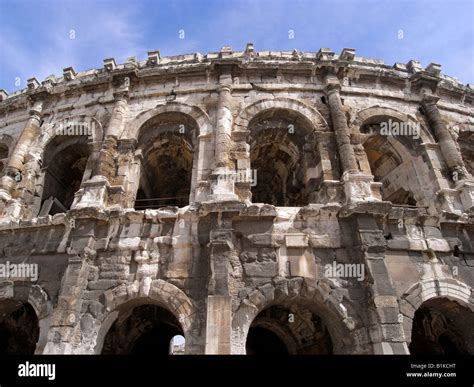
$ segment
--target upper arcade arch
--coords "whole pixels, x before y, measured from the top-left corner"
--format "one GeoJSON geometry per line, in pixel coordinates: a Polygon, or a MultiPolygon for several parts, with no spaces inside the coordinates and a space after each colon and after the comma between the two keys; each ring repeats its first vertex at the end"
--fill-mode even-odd
{"type": "Polygon", "coordinates": [[[420,182],[420,176],[426,176],[429,171],[421,151],[421,144],[426,143],[434,143],[433,138],[417,120],[410,116],[399,112],[395,109],[376,106],[360,111],[352,121],[352,126],[357,128],[361,144],[367,157],[359,158],[359,164],[363,172],[373,174],[375,182],[382,182],[381,194],[383,199],[397,205],[418,205],[427,206],[429,198],[425,197],[423,188],[428,182],[420,182]]]}
{"type": "Polygon", "coordinates": [[[13,145],[14,141],[12,137],[6,134],[2,134],[4,135],[0,135],[0,175],[1,175],[10,155],[10,154],[13,149],[13,145]]]}
{"type": "Polygon", "coordinates": [[[169,205],[182,207],[189,204],[192,187],[195,183],[196,175],[195,165],[198,159],[198,138],[199,128],[194,118],[184,113],[172,111],[174,112],[163,112],[147,120],[141,127],[138,136],[138,148],[141,154],[140,182],[136,198],[135,206],[137,210],[148,208],[156,208],[169,205]]]}
{"type": "Polygon", "coordinates": [[[140,180],[135,205],[135,209],[156,208],[168,205],[184,206],[194,201],[196,182],[205,179],[212,169],[213,158],[205,156],[214,152],[210,139],[212,128],[208,115],[199,107],[176,102],[170,102],[138,114],[134,119],[127,123],[121,137],[137,140],[142,159],[140,171],[140,180]],[[163,180],[160,184],[155,184],[162,176],[163,180]]]}
{"type": "Polygon", "coordinates": [[[87,137],[89,143],[100,143],[103,139],[103,127],[99,120],[83,115],[78,115],[74,116],[68,116],[43,125],[41,128],[41,134],[33,145],[33,149],[46,149],[49,143],[54,140],[55,137],[60,136],[68,136],[87,137]]]}
{"type": "Polygon", "coordinates": [[[455,124],[453,127],[456,133],[457,137],[457,142],[459,146],[461,155],[463,159],[466,168],[469,173],[474,177],[474,123],[465,123],[463,124],[455,124]]]}
{"type": "Polygon", "coordinates": [[[195,128],[197,129],[196,138],[201,135],[207,135],[212,133],[212,126],[208,114],[198,107],[176,102],[171,102],[166,104],[158,106],[150,110],[140,113],[131,121],[127,124],[122,135],[122,138],[133,138],[138,139],[145,123],[164,113],[181,113],[190,117],[195,121],[195,128]]]}
{"type": "MultiPolygon", "coordinates": [[[[236,120],[233,130],[246,133],[246,139],[250,152],[250,167],[254,182],[251,187],[252,195],[252,202],[259,202],[281,206],[303,206],[309,203],[311,195],[318,190],[323,180],[328,177],[322,160],[321,153],[326,154],[328,144],[322,142],[317,133],[327,131],[328,127],[323,117],[314,109],[297,100],[285,98],[259,100],[243,109],[236,120]]],[[[337,159],[330,156],[331,160],[337,159]]]]}
{"type": "Polygon", "coordinates": [[[40,162],[39,178],[36,184],[38,195],[41,199],[38,203],[36,213],[41,216],[69,211],[76,193],[80,188],[82,183],[90,177],[91,169],[89,164],[94,145],[100,143],[103,137],[103,129],[101,123],[96,119],[82,115],[78,116],[70,116],[42,126],[41,134],[32,146],[32,153],[40,162]]]}
{"type": "Polygon", "coordinates": [[[417,119],[411,115],[403,113],[394,108],[377,105],[375,106],[369,107],[359,111],[354,115],[350,122],[350,127],[359,128],[365,124],[375,122],[385,118],[392,118],[398,121],[408,123],[413,126],[420,124],[421,131],[420,134],[420,143],[434,143],[436,142],[430,131],[426,129],[424,125],[421,125],[417,119]]]}
{"type": "Polygon", "coordinates": [[[275,98],[273,99],[261,99],[243,108],[238,115],[234,122],[233,131],[248,131],[250,121],[256,117],[259,114],[268,110],[275,110],[279,109],[296,112],[300,119],[306,121],[305,126],[310,127],[316,131],[329,131],[329,127],[325,119],[317,110],[298,100],[287,98],[275,98]]]}

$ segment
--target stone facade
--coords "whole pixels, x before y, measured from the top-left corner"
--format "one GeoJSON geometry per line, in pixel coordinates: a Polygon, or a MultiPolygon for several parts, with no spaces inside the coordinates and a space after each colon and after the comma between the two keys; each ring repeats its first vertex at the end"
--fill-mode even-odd
{"type": "Polygon", "coordinates": [[[0,264],[38,268],[37,280],[5,271],[0,283],[0,331],[2,352],[67,354],[134,353],[153,350],[167,352],[172,336],[184,335],[186,354],[232,354],[282,352],[305,354],[341,354],[474,353],[474,182],[473,177],[474,89],[442,74],[437,63],[423,69],[417,61],[389,66],[380,61],[356,57],[354,49],[345,49],[338,55],[326,48],[315,53],[293,52],[257,52],[250,43],[242,53],[227,47],[216,53],[161,57],[158,51],[149,52],[146,62],[131,58],[121,65],[112,58],[104,60],[104,67],[80,73],[68,67],[61,78],[29,79],[27,89],[12,94],[0,93],[0,264]]]}

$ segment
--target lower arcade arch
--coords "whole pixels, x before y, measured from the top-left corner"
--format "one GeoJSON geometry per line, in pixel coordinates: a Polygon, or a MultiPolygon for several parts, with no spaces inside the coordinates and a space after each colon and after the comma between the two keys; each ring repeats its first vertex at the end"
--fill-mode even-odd
{"type": "Polygon", "coordinates": [[[184,336],[183,328],[174,315],[167,309],[155,304],[142,304],[140,305],[124,306],[119,309],[118,316],[110,328],[104,339],[104,343],[102,349],[102,354],[123,354],[146,355],[164,355],[171,354],[174,349],[174,339],[178,336],[184,336]]]}
{"type": "Polygon", "coordinates": [[[457,302],[446,298],[434,298],[423,303],[416,311],[414,315],[409,350],[412,355],[431,355],[435,354],[446,355],[474,354],[474,313],[464,306],[457,302]]]}
{"type": "Polygon", "coordinates": [[[294,354],[333,354],[333,346],[331,336],[322,318],[304,306],[296,305],[290,308],[281,306],[274,305],[266,308],[258,314],[252,322],[249,329],[246,342],[246,353],[250,355],[266,355],[273,354],[277,355],[294,354]]]}
{"type": "Polygon", "coordinates": [[[0,302],[0,354],[29,355],[34,354],[39,337],[39,322],[35,310],[30,304],[12,300],[0,302]]]}

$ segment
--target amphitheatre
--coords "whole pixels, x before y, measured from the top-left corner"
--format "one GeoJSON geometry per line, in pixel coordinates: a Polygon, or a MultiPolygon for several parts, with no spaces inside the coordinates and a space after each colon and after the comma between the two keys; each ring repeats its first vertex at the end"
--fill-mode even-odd
{"type": "Polygon", "coordinates": [[[384,61],[359,57],[351,47],[336,53],[325,47],[316,52],[258,51],[250,42],[242,52],[225,45],[219,52],[162,57],[159,51],[150,51],[144,61],[131,57],[121,64],[108,57],[100,68],[79,72],[71,67],[42,81],[30,78],[25,89],[10,94],[0,89],[0,263],[38,265],[38,279],[0,277],[0,352],[10,354],[170,354],[170,344],[177,335],[185,338],[184,354],[474,354],[474,88],[442,73],[440,64],[432,63],[423,68],[416,60],[388,65],[384,61]],[[402,128],[420,128],[418,133],[381,133],[388,122],[402,128]],[[327,267],[342,268],[327,276],[327,267]]]}

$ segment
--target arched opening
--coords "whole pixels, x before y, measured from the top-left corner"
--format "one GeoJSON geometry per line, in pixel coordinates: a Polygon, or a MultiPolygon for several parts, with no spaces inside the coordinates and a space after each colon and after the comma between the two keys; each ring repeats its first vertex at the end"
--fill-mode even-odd
{"type": "Polygon", "coordinates": [[[474,176],[474,131],[463,131],[459,133],[458,142],[463,160],[465,164],[466,168],[471,175],[474,176]]]}
{"type": "Polygon", "coordinates": [[[246,347],[246,353],[254,355],[277,354],[333,354],[333,347],[331,337],[322,319],[305,307],[295,305],[290,309],[278,306],[272,306],[259,313],[252,323],[247,336],[246,347]]]}
{"type": "Polygon", "coordinates": [[[194,147],[194,139],[197,132],[197,125],[193,119],[183,113],[164,113],[147,121],[140,130],[139,143],[139,148],[142,152],[142,160],[140,182],[135,203],[135,209],[140,210],[149,208],[153,209],[168,206],[175,206],[182,207],[188,205],[191,188],[191,183],[193,167],[194,147]]]}
{"type": "Polygon", "coordinates": [[[4,167],[5,164],[8,158],[9,150],[7,145],[3,143],[0,143],[0,173],[3,171],[4,167]]]}
{"type": "Polygon", "coordinates": [[[67,212],[70,208],[73,202],[75,193],[78,191],[82,182],[90,152],[88,144],[88,138],[84,136],[56,136],[46,147],[43,167],[44,177],[44,183],[39,216],[52,215],[67,212]]]}
{"type": "Polygon", "coordinates": [[[418,178],[415,172],[416,167],[413,162],[414,158],[419,156],[416,149],[420,144],[420,127],[388,117],[380,116],[371,118],[362,125],[360,131],[365,137],[363,143],[370,169],[369,173],[374,176],[374,181],[382,183],[381,192],[382,200],[391,202],[396,205],[414,206],[418,204],[410,184],[417,184],[418,178]]]}
{"type": "Polygon", "coordinates": [[[125,354],[148,355],[152,356],[159,355],[166,355],[171,353],[172,345],[172,340],[178,335],[183,336],[183,331],[181,326],[172,313],[165,309],[156,305],[147,304],[121,310],[117,319],[113,324],[105,337],[102,352],[104,354],[125,354]]]}
{"type": "Polygon", "coordinates": [[[474,313],[462,306],[457,302],[441,298],[436,298],[428,301],[422,304],[420,308],[415,312],[412,329],[411,342],[409,348],[412,355],[428,354],[463,354],[474,353],[474,333],[472,329],[474,325],[474,313]]]}
{"type": "Polygon", "coordinates": [[[185,340],[184,336],[180,335],[175,335],[171,340],[169,353],[173,355],[181,355],[185,353],[185,340]]]}
{"type": "Polygon", "coordinates": [[[310,122],[296,112],[279,109],[270,109],[259,114],[250,121],[249,128],[250,159],[252,175],[256,176],[256,183],[251,187],[252,197],[252,202],[271,204],[277,206],[303,206],[308,204],[310,195],[319,185],[323,179],[322,173],[317,173],[317,166],[321,161],[317,149],[315,136],[310,122]]]}
{"type": "Polygon", "coordinates": [[[39,325],[37,316],[32,306],[28,303],[24,303],[12,301],[7,301],[0,304],[0,354],[30,355],[34,354],[39,337],[39,325]]]}

